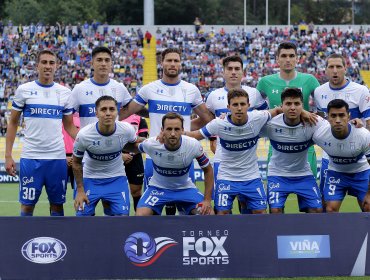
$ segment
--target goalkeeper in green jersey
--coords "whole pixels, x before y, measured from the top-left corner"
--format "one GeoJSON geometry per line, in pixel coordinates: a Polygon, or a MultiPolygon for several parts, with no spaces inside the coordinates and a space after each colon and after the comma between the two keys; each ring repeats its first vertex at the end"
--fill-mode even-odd
{"type": "MultiPolygon", "coordinates": [[[[305,110],[309,111],[309,100],[315,89],[320,85],[316,78],[312,75],[298,72],[295,68],[298,61],[297,48],[295,44],[290,42],[284,42],[279,45],[277,52],[277,62],[280,68],[280,72],[263,77],[258,83],[257,88],[260,92],[268,101],[269,107],[273,108],[281,105],[281,94],[285,88],[292,87],[301,89],[303,96],[303,106],[305,110]]],[[[316,178],[317,172],[317,167],[316,156],[313,145],[309,150],[308,155],[308,162],[310,163],[311,169],[316,178]]],[[[268,157],[268,162],[272,151],[270,146],[268,157]]]]}

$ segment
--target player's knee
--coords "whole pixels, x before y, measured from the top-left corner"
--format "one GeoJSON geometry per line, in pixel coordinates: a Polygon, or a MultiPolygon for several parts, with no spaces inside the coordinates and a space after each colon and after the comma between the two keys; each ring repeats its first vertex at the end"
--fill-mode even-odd
{"type": "Polygon", "coordinates": [[[308,213],[323,213],[323,208],[309,208],[307,212],[308,213]]]}
{"type": "Polygon", "coordinates": [[[334,213],[339,211],[339,208],[333,205],[327,204],[326,207],[326,212],[329,213],[334,213]]]}
{"type": "Polygon", "coordinates": [[[217,215],[227,215],[231,213],[231,211],[229,210],[218,210],[217,213],[217,215]]]}
{"type": "Polygon", "coordinates": [[[26,205],[22,204],[21,207],[21,211],[20,215],[23,216],[33,216],[34,207],[36,206],[32,205],[26,205]]]}
{"type": "Polygon", "coordinates": [[[140,185],[130,184],[130,191],[133,198],[140,197],[141,197],[142,193],[142,186],[140,185]]]}
{"type": "Polygon", "coordinates": [[[252,210],[252,214],[266,214],[266,209],[254,209],[256,210],[252,210]]]}
{"type": "Polygon", "coordinates": [[[149,208],[143,207],[139,208],[137,208],[136,212],[136,216],[149,216],[153,215],[153,210],[149,208]]]}
{"type": "Polygon", "coordinates": [[[283,213],[283,209],[281,208],[270,208],[270,214],[282,214],[283,213]]]}

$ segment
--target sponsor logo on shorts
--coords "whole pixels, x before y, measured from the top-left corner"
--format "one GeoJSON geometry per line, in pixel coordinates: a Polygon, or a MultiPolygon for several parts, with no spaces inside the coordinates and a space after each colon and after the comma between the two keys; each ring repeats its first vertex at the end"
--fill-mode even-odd
{"type": "Polygon", "coordinates": [[[22,247],[21,251],[24,258],[31,262],[42,264],[54,263],[60,260],[65,256],[67,252],[67,248],[65,244],[61,241],[55,238],[51,237],[38,237],[30,240],[25,243],[22,247]]]}
{"type": "Polygon", "coordinates": [[[154,263],[167,249],[178,244],[176,241],[168,237],[160,237],[154,238],[150,237],[147,233],[143,232],[137,232],[130,235],[126,240],[124,246],[124,251],[126,255],[133,265],[141,267],[145,267],[150,265],[154,263]]]}
{"type": "Polygon", "coordinates": [[[296,236],[277,236],[278,258],[281,259],[289,259],[312,258],[331,258],[330,247],[330,239],[329,235],[298,235],[296,236]]]}
{"type": "Polygon", "coordinates": [[[199,230],[201,231],[182,231],[183,239],[183,265],[189,266],[208,265],[225,265],[229,264],[229,257],[227,252],[224,247],[224,246],[229,234],[228,230],[209,230],[205,231],[199,230]]]}

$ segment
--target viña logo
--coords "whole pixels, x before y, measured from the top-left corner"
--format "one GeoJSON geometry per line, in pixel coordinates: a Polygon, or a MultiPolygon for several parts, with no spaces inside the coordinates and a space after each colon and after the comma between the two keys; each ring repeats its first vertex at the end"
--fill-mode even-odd
{"type": "Polygon", "coordinates": [[[61,241],[55,238],[49,237],[38,237],[28,241],[23,245],[21,250],[22,254],[27,260],[35,263],[44,264],[52,263],[56,262],[60,260],[65,256],[67,252],[67,248],[65,244],[61,241]]]}
{"type": "Polygon", "coordinates": [[[320,251],[320,249],[318,243],[315,241],[310,242],[309,240],[302,240],[304,241],[300,241],[290,242],[291,249],[297,253],[303,252],[307,252],[309,251],[315,253],[319,253],[320,251]]]}
{"type": "Polygon", "coordinates": [[[227,252],[224,247],[226,241],[228,236],[228,230],[217,230],[213,231],[209,230],[207,231],[183,231],[183,265],[212,265],[229,264],[229,257],[227,252]]]}

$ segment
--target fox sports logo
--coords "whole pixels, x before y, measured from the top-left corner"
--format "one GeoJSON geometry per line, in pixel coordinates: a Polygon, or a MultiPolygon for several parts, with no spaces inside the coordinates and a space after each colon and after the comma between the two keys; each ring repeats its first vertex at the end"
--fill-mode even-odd
{"type": "Polygon", "coordinates": [[[31,262],[42,264],[54,263],[60,260],[65,256],[67,252],[67,248],[65,244],[61,241],[55,238],[49,237],[38,237],[30,240],[25,243],[22,247],[21,251],[24,258],[31,262]]]}
{"type": "Polygon", "coordinates": [[[154,238],[150,237],[147,233],[143,232],[137,232],[130,235],[126,240],[124,246],[124,251],[129,260],[136,266],[144,267],[152,264],[169,248],[177,244],[177,242],[170,238],[166,237],[160,237],[154,238]]]}

